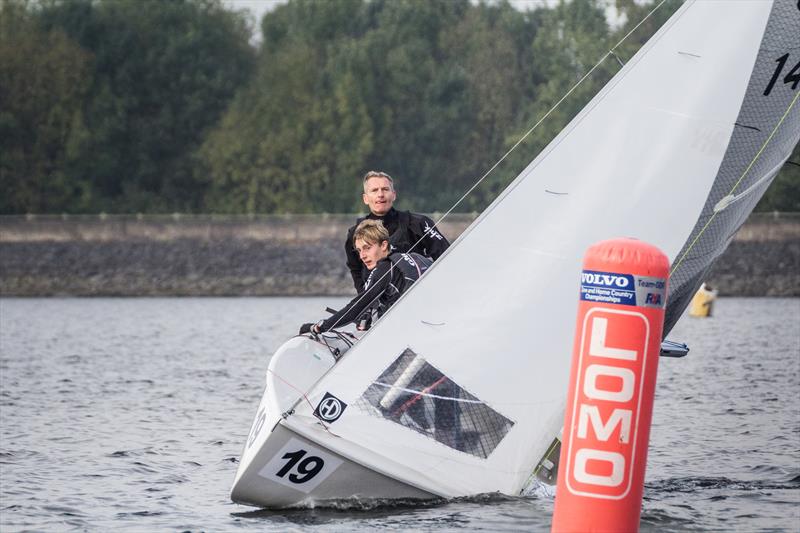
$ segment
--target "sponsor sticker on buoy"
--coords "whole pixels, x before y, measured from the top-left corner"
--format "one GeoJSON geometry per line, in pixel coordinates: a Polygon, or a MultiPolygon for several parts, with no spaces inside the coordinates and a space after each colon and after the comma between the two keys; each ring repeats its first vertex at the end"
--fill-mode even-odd
{"type": "Polygon", "coordinates": [[[583,270],[581,277],[580,299],[584,301],[621,305],[663,308],[666,302],[666,282],[664,278],[641,276],[590,270],[583,270]]]}
{"type": "Polygon", "coordinates": [[[626,496],[631,488],[632,468],[635,458],[636,433],[641,412],[639,399],[645,373],[646,353],[651,328],[646,316],[638,312],[595,307],[587,313],[583,322],[578,363],[576,393],[571,407],[573,422],[570,430],[566,469],[566,486],[572,494],[599,498],[618,499],[626,496]]]}

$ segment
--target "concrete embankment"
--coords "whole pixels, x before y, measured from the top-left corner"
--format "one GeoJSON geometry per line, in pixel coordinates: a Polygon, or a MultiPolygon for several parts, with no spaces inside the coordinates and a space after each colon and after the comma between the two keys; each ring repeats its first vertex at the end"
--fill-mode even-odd
{"type": "MultiPolygon", "coordinates": [[[[350,275],[344,263],[344,242],[347,229],[356,219],[356,215],[293,215],[289,216],[222,217],[206,216],[0,217],[0,294],[7,296],[41,296],[64,295],[95,296],[224,296],[348,295],[354,292],[350,275]]],[[[475,218],[470,215],[451,215],[441,228],[445,235],[455,237],[475,218]]]]}
{"type": "MultiPolygon", "coordinates": [[[[348,295],[354,292],[344,261],[344,234],[356,215],[296,215],[243,217],[185,216],[42,216],[0,217],[0,296],[203,296],[348,295]]],[[[800,296],[800,215],[753,215],[741,229],[707,280],[718,288],[722,295],[761,296],[800,296]]],[[[452,241],[470,224],[474,215],[450,215],[440,229],[452,241]]]]}

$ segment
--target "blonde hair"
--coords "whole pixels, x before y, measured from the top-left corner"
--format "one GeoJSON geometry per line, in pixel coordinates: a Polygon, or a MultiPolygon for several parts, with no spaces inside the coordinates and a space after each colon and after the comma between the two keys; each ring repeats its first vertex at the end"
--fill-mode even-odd
{"type": "Polygon", "coordinates": [[[391,190],[394,191],[394,187],[393,178],[389,174],[379,171],[368,171],[364,176],[363,180],[363,184],[366,192],[366,184],[369,179],[374,178],[384,178],[388,180],[390,184],[391,190]]]}
{"type": "Polygon", "coordinates": [[[378,220],[367,219],[358,224],[354,232],[353,239],[353,244],[355,245],[356,240],[359,239],[371,244],[378,244],[378,245],[384,241],[389,241],[389,234],[382,222],[378,220]]]}

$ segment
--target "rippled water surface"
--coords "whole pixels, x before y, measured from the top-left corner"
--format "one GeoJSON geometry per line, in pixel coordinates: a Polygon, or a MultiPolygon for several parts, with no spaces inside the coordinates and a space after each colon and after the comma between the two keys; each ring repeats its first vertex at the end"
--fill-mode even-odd
{"type": "MultiPolygon", "coordinates": [[[[342,304],[344,300],[313,298],[262,298],[258,299],[0,299],[0,527],[1,531],[165,531],[276,531],[469,530],[498,531],[548,530],[553,506],[552,494],[536,489],[524,498],[483,497],[422,506],[340,510],[255,511],[229,502],[228,494],[241,448],[262,391],[264,373],[270,353],[302,323],[320,317],[325,306],[342,304]]],[[[712,319],[683,318],[669,338],[688,342],[693,351],[684,359],[661,359],[642,521],[645,531],[800,531],[800,299],[723,299],[719,300],[712,319]]]]}

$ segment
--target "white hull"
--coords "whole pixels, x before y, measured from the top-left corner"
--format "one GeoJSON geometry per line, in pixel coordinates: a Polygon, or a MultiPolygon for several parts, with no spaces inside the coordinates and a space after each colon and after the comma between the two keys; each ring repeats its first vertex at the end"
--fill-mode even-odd
{"type": "Polygon", "coordinates": [[[413,487],[371,470],[341,456],[324,449],[286,428],[282,424],[278,424],[250,462],[237,478],[231,492],[231,498],[234,502],[261,507],[277,508],[297,506],[312,506],[340,500],[386,500],[432,499],[435,495],[413,487]],[[321,469],[314,475],[309,477],[305,472],[311,472],[321,463],[321,469]],[[287,468],[292,459],[301,454],[294,465],[287,468]],[[298,470],[304,459],[307,468],[298,470]],[[279,473],[285,469],[285,473],[279,477],[279,473]],[[293,457],[284,459],[288,454],[293,457]]]}
{"type": "MultiPolygon", "coordinates": [[[[293,410],[297,403],[304,400],[305,394],[336,362],[328,346],[303,335],[291,339],[278,349],[271,361],[267,373],[265,390],[250,431],[231,492],[231,499],[235,502],[254,506],[275,508],[295,506],[309,506],[335,500],[430,499],[436,496],[365,467],[301,436],[285,426],[282,415],[293,410]]],[[[338,338],[328,338],[327,343],[343,352],[350,347],[338,338]]],[[[324,432],[324,425],[320,422],[319,426],[324,432]]]]}

